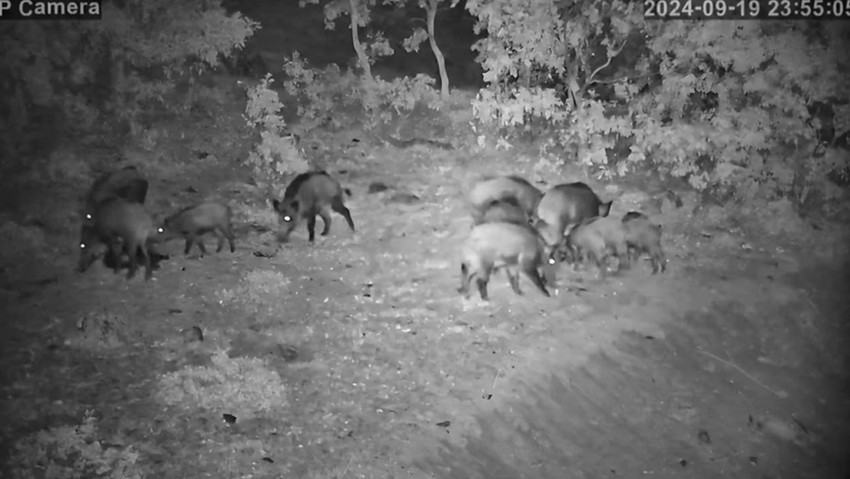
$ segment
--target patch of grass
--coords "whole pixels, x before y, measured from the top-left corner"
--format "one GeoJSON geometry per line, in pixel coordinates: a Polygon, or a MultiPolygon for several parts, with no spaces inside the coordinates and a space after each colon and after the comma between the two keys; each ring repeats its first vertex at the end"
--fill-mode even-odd
{"type": "Polygon", "coordinates": [[[62,426],[39,431],[26,436],[15,444],[11,463],[12,478],[32,478],[36,477],[48,479],[100,478],[127,479],[139,479],[143,477],[136,464],[140,456],[131,446],[107,443],[99,438],[96,421],[92,411],[87,411],[81,424],[73,426],[62,426]]]}
{"type": "Polygon", "coordinates": [[[270,312],[279,303],[280,299],[288,294],[291,280],[279,271],[267,270],[252,270],[243,275],[239,286],[233,289],[222,289],[216,293],[216,297],[220,304],[235,304],[252,314],[257,314],[263,312],[270,312]]]}
{"type": "Polygon", "coordinates": [[[276,407],[285,407],[288,402],[287,390],[277,373],[268,368],[264,360],[253,358],[230,358],[222,349],[211,356],[211,366],[191,366],[163,375],[159,381],[158,399],[168,405],[228,412],[243,417],[252,417],[276,407]]]}
{"type": "Polygon", "coordinates": [[[97,352],[124,346],[127,342],[124,331],[128,327],[129,319],[126,314],[118,314],[105,310],[91,311],[77,321],[76,328],[65,340],[65,345],[76,348],[97,352]]]}

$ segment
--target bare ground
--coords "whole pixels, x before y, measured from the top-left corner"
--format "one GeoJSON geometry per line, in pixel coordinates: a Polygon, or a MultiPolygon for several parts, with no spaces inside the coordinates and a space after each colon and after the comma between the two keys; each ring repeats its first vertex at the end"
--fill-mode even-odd
{"type": "MultiPolygon", "coordinates": [[[[455,477],[459,478],[680,477],[847,478],[848,435],[847,268],[838,262],[814,259],[800,244],[748,237],[741,229],[719,227],[683,207],[654,213],[664,226],[669,273],[652,276],[648,263],[602,281],[588,272],[561,271],[553,298],[545,298],[523,278],[524,296],[514,296],[503,273],[492,278],[490,304],[458,295],[457,246],[470,227],[461,199],[470,180],[483,171],[528,174],[524,167],[489,157],[470,161],[468,152],[380,148],[359,151],[340,147],[328,169],[355,193],[348,201],[358,231],[351,233],[337,215],[330,235],[309,245],[304,228],[279,247],[270,235],[242,222],[236,251],[185,258],[179,241],[165,247],[171,255],[151,281],[127,280],[98,264],[85,274],[75,273],[74,191],[28,192],[58,217],[43,228],[54,253],[50,262],[29,259],[4,266],[2,357],[4,425],[0,431],[7,472],[21,463],[13,447],[29,434],[55,426],[79,424],[86,410],[94,411],[103,450],[134,448],[144,477],[455,477]],[[162,402],[162,375],[191,365],[208,365],[218,350],[232,357],[259,358],[282,379],[282,400],[259,412],[242,406],[205,408],[162,402]],[[185,343],[183,329],[200,326],[205,341],[185,343]],[[372,181],[384,181],[391,190],[369,194],[372,181]]],[[[248,173],[222,159],[196,172],[153,181],[150,208],[161,215],[165,205],[212,197],[261,206],[266,198],[246,181],[248,173]]],[[[608,188],[603,195],[631,198],[635,190],[608,188]]],[[[612,215],[642,206],[622,199],[612,215]]],[[[48,477],[44,469],[24,477],[48,477]]]]}

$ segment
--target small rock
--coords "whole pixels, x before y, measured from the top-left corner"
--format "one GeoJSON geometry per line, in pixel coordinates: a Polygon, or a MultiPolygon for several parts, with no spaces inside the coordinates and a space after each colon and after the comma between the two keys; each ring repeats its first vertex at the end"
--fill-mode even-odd
{"type": "Polygon", "coordinates": [[[408,193],[396,193],[391,196],[387,201],[393,203],[408,204],[412,204],[417,202],[420,200],[418,196],[408,193]]]}
{"type": "Polygon", "coordinates": [[[387,185],[381,182],[372,182],[368,187],[368,193],[371,194],[380,192],[385,191],[389,188],[388,187],[387,185]]]}
{"type": "Polygon", "coordinates": [[[699,430],[697,435],[698,441],[702,444],[711,444],[711,440],[709,435],[707,431],[705,430],[699,430]]]}
{"type": "Polygon", "coordinates": [[[278,345],[278,354],[287,362],[293,362],[298,358],[299,354],[298,350],[296,347],[289,345],[278,345]]]}

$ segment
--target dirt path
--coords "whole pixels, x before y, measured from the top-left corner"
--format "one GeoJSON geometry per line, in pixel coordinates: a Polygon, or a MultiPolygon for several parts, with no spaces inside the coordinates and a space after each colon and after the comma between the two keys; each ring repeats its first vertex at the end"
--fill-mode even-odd
{"type": "MultiPolygon", "coordinates": [[[[404,152],[388,149],[362,159],[362,170],[338,175],[355,193],[349,203],[358,231],[351,234],[337,215],[330,235],[310,246],[302,229],[277,250],[269,235],[243,227],[236,252],[184,259],[180,242],[166,247],[172,255],[150,282],[125,280],[98,266],[84,276],[71,272],[74,258],[68,253],[40,275],[56,274],[59,281],[4,307],[8,334],[3,341],[4,409],[16,412],[2,431],[5,451],[30,432],[76,422],[87,408],[96,411],[100,440],[139,451],[138,467],[151,477],[728,477],[843,477],[848,427],[846,328],[847,306],[839,294],[847,276],[754,241],[752,251],[717,244],[680,225],[664,226],[670,273],[652,277],[647,264],[603,281],[564,269],[559,276],[558,295],[545,299],[523,279],[524,297],[513,295],[502,273],[491,281],[491,305],[457,295],[456,246],[470,226],[459,199],[472,169],[459,169],[456,154],[413,149],[404,152]],[[262,403],[274,392],[275,401],[260,413],[238,401],[205,408],[162,403],[162,376],[196,365],[208,365],[220,350],[232,358],[259,359],[283,384],[254,396],[262,403]],[[180,331],[198,325],[206,336],[201,343],[184,344],[180,331]],[[368,183],[378,180],[394,187],[383,193],[367,194],[368,183]],[[79,333],[81,318],[99,326],[79,333]],[[401,201],[398,192],[417,195],[418,200],[401,201]]],[[[239,181],[207,184],[204,194],[260,204],[264,199],[239,181]]],[[[235,377],[249,395],[252,373],[245,369],[235,377]]],[[[177,182],[159,195],[177,194],[188,186],[177,182]]],[[[210,171],[211,178],[239,178],[210,171]]]]}
{"type": "MultiPolygon", "coordinates": [[[[848,358],[831,356],[825,351],[842,351],[822,326],[812,325],[814,311],[802,304],[808,291],[773,287],[759,292],[758,284],[748,279],[701,295],[696,282],[665,289],[675,300],[653,302],[632,286],[618,291],[633,298],[608,310],[571,319],[582,324],[574,333],[558,337],[556,350],[531,358],[498,387],[505,397],[494,408],[476,413],[476,421],[465,444],[444,443],[437,454],[418,463],[438,477],[683,477],[842,477],[842,461],[846,460],[847,402],[846,382],[840,379],[848,358]],[[588,342],[601,349],[582,361],[575,358],[587,350],[588,342]],[[623,328],[623,318],[633,323],[623,328]]],[[[774,282],[795,281],[783,275],[774,282]]]]}

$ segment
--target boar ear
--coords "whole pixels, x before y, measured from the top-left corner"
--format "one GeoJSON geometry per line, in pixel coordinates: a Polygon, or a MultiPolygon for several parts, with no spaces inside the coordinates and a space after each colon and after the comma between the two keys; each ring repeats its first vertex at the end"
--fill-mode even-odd
{"type": "Polygon", "coordinates": [[[280,203],[277,199],[273,199],[272,202],[273,207],[275,210],[279,210],[280,208],[280,203]]]}

